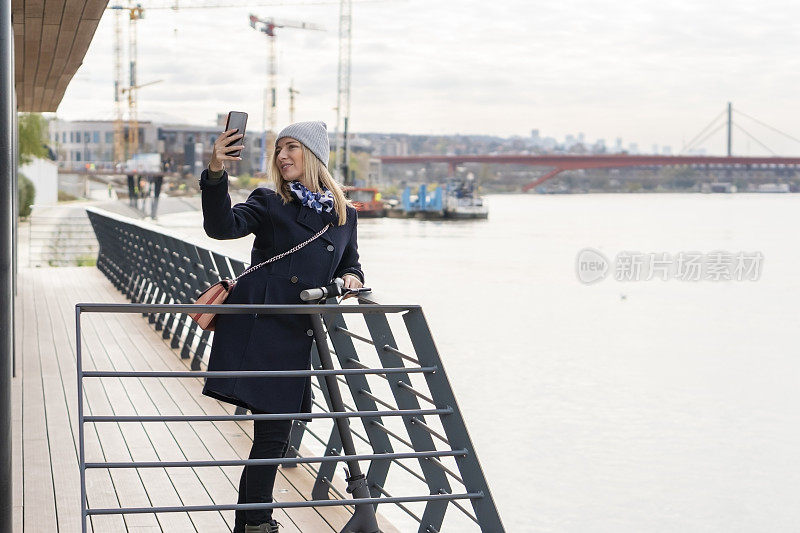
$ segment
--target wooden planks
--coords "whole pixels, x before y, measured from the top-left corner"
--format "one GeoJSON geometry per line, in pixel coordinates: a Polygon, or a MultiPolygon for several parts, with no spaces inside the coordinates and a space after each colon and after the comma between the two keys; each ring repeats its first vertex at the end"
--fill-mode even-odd
{"type": "Polygon", "coordinates": [[[107,4],[107,0],[12,0],[12,16],[14,28],[15,66],[15,85],[19,111],[56,111],[67,85],[81,65],[107,4]]]}
{"type": "MultiPolygon", "coordinates": [[[[74,305],[78,301],[125,302],[123,298],[97,269],[90,267],[20,269],[20,293],[17,302],[17,377],[13,380],[14,468],[14,531],[80,531],[80,517],[74,305]]],[[[222,422],[197,422],[189,423],[106,423],[85,425],[86,460],[112,461],[201,460],[247,457],[252,440],[252,423],[222,422]]],[[[235,502],[241,467],[88,470],[86,479],[89,507],[220,504],[235,502]]],[[[82,318],[82,352],[84,369],[143,370],[188,370],[188,365],[139,314],[84,314],[82,318]]],[[[232,407],[202,395],[201,379],[89,378],[84,380],[84,414],[232,414],[232,407]]],[[[221,512],[144,514],[96,516],[90,521],[94,531],[193,531],[206,532],[231,531],[234,511],[221,512]]],[[[351,515],[344,507],[275,510],[274,516],[288,533],[338,530],[351,515]]],[[[276,501],[308,500],[313,480],[302,468],[280,470],[275,487],[276,501]]]]}
{"type": "Polygon", "coordinates": [[[18,297],[15,301],[15,314],[18,326],[15,331],[15,351],[17,358],[14,371],[17,376],[11,381],[12,423],[12,481],[13,531],[22,531],[23,523],[23,471],[22,392],[22,377],[19,362],[22,352],[22,334],[21,319],[24,308],[24,299],[18,297]]]}
{"type": "Polygon", "coordinates": [[[80,500],[78,491],[74,490],[74,480],[79,474],[75,459],[77,455],[77,440],[72,428],[77,426],[75,383],[75,373],[72,353],[65,334],[63,322],[52,301],[53,294],[42,291],[36,291],[33,301],[39,341],[39,353],[50,454],[57,519],[60,524],[69,524],[77,527],[80,521],[80,500]],[[50,338],[60,340],[52,343],[48,342],[50,338]]]}
{"type": "Polygon", "coordinates": [[[41,365],[39,351],[36,315],[33,301],[26,301],[23,306],[22,354],[19,361],[22,371],[22,419],[23,429],[22,442],[23,468],[23,519],[25,527],[32,531],[39,530],[45,531],[56,527],[55,498],[50,460],[50,450],[47,436],[46,417],[41,365]]]}

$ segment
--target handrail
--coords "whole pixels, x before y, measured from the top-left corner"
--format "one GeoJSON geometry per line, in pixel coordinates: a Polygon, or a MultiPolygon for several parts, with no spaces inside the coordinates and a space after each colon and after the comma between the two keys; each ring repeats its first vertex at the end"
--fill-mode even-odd
{"type": "Polygon", "coordinates": [[[360,295],[356,305],[281,305],[251,304],[198,306],[190,303],[203,290],[223,277],[232,277],[246,269],[246,263],[172,235],[155,226],[90,208],[86,209],[100,245],[97,266],[132,303],[81,303],[76,305],[79,453],[83,528],[90,516],[109,514],[178,512],[392,504],[412,517],[420,532],[442,531],[453,520],[453,530],[466,531],[477,526],[483,531],[498,532],[504,530],[420,305],[382,305],[373,293],[360,295]],[[288,468],[300,466],[317,477],[308,500],[257,504],[225,504],[154,507],[90,508],[85,481],[85,469],[204,467],[215,468],[252,464],[273,464],[288,468]],[[317,396],[312,413],[249,414],[238,408],[235,414],[84,415],[83,408],[83,379],[122,379],[236,377],[267,377],[311,377],[322,397],[317,396]],[[265,419],[294,419],[287,456],[275,459],[218,459],[198,461],[133,461],[119,462],[85,461],[84,424],[219,421],[241,422],[265,419]],[[312,369],[303,370],[210,371],[204,368],[213,333],[198,328],[188,317],[188,311],[233,314],[301,314],[322,316],[336,369],[322,370],[316,344],[312,345],[312,369]],[[83,313],[142,313],[183,358],[191,358],[190,371],[82,369],[80,319],[83,313]],[[370,498],[346,498],[332,483],[345,461],[365,461],[370,498]],[[369,453],[342,454],[342,442],[337,431],[321,420],[350,419],[351,431],[369,453]],[[410,474],[413,481],[425,485],[419,494],[390,496],[385,487],[397,494],[390,474],[396,470],[410,474]],[[344,411],[333,411],[325,377],[336,376],[341,390],[349,395],[344,411]],[[306,432],[312,439],[302,457],[299,452],[306,432]],[[399,314],[403,325],[393,327],[387,317],[399,314]],[[469,500],[473,512],[456,500],[469,500]],[[396,452],[395,444],[410,449],[396,452]],[[446,515],[447,508],[458,512],[446,515]]]}
{"type": "Polygon", "coordinates": [[[250,371],[84,371],[84,377],[118,377],[122,378],[133,377],[182,377],[186,378],[211,377],[296,377],[332,375],[358,375],[381,374],[410,373],[428,373],[437,371],[437,367],[420,367],[418,368],[386,369],[374,369],[370,368],[362,369],[309,370],[250,371]]]}
{"type": "Polygon", "coordinates": [[[452,494],[448,493],[405,497],[352,499],[340,501],[322,500],[312,500],[293,502],[285,502],[265,503],[179,506],[132,508],[99,508],[86,510],[88,515],[127,514],[135,514],[159,512],[186,512],[232,510],[246,510],[288,508],[325,507],[358,504],[366,503],[370,504],[391,503],[425,502],[446,501],[461,499],[481,499],[485,497],[482,492],[452,494]]]}
{"type": "Polygon", "coordinates": [[[299,412],[295,413],[267,414],[235,415],[145,415],[130,416],[108,415],[84,416],[83,421],[99,423],[108,422],[148,422],[213,421],[260,420],[290,420],[304,418],[311,419],[376,417],[426,415],[450,415],[454,411],[450,408],[444,409],[432,409],[426,410],[418,409],[391,411],[362,411],[346,412],[304,413],[299,412]]]}
{"type": "Polygon", "coordinates": [[[85,463],[85,468],[156,468],[179,467],[201,467],[224,466],[253,465],[277,465],[307,463],[318,463],[346,461],[350,459],[372,460],[377,459],[429,458],[451,456],[467,456],[467,450],[454,450],[450,451],[418,452],[374,454],[339,455],[316,457],[269,459],[247,459],[195,461],[188,465],[186,461],[99,462],[95,463],[85,463]]]}
{"type": "Polygon", "coordinates": [[[233,306],[226,304],[205,305],[187,304],[138,304],[80,303],[83,312],[97,312],[104,313],[111,312],[124,313],[184,311],[195,313],[239,314],[251,314],[255,311],[269,311],[269,314],[300,314],[353,313],[358,314],[381,313],[400,313],[422,308],[417,305],[373,305],[357,307],[326,304],[311,304],[299,305],[275,304],[267,306],[262,304],[244,304],[233,306]]]}

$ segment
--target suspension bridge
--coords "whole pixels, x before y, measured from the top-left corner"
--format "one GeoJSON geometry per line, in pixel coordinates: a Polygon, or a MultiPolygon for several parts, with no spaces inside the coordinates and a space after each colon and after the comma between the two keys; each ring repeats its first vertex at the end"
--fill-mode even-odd
{"type": "MultiPolygon", "coordinates": [[[[710,122],[682,148],[680,155],[643,155],[623,153],[611,154],[548,154],[436,155],[380,156],[381,164],[413,164],[444,163],[448,165],[448,176],[455,176],[457,167],[466,163],[506,164],[550,168],[544,174],[524,186],[523,191],[528,191],[554,178],[563,171],[609,168],[623,168],[636,167],[649,168],[675,166],[699,167],[711,169],[752,170],[797,170],[800,166],[800,157],[790,157],[780,156],[765,143],[734,119],[734,107],[730,104],[710,122]],[[748,138],[770,153],[770,156],[733,156],[732,151],[733,129],[740,131],[748,138]],[[698,155],[696,150],[726,126],[726,156],[698,155]]],[[[800,139],[736,109],[737,114],[783,137],[800,144],[800,139]]]]}

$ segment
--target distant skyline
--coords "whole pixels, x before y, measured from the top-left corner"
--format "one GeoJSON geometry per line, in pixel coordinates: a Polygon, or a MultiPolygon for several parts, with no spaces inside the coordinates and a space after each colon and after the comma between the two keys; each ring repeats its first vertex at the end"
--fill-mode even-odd
{"type": "MultiPolygon", "coordinates": [[[[583,131],[588,142],[601,137],[610,148],[621,137],[625,148],[634,142],[642,152],[667,144],[675,154],[732,101],[736,108],[800,140],[800,103],[796,95],[800,80],[796,23],[800,6],[781,1],[716,3],[695,1],[609,3],[575,0],[540,5],[522,1],[478,2],[385,0],[353,3],[351,131],[423,134],[474,134],[530,136],[531,129],[560,140],[583,131]]],[[[151,10],[144,1],[145,18],[138,23],[138,83],[164,80],[138,91],[141,118],[214,126],[217,114],[232,109],[248,111],[252,128],[261,129],[267,58],[267,38],[249,27],[247,14],[321,24],[327,32],[277,28],[278,128],[288,123],[288,88],[292,78],[297,91],[295,120],[324,120],[334,131],[338,52],[338,4],[213,9],[151,10]]],[[[66,120],[113,118],[113,12],[107,9],[82,65],[68,89],[56,116],[66,120]]],[[[734,129],[734,153],[771,155],[759,142],[780,155],[800,155],[800,144],[744,117],[737,123],[758,140],[734,129]]],[[[702,145],[712,155],[725,153],[724,128],[702,145]]],[[[122,41],[127,52],[127,33],[122,41]]]]}

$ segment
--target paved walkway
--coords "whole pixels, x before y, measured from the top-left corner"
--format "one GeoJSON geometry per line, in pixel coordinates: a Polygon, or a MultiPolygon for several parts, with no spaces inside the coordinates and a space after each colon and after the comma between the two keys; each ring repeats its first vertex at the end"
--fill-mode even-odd
{"type": "MultiPolygon", "coordinates": [[[[123,296],[93,267],[21,268],[17,303],[16,376],[13,381],[14,504],[15,532],[79,532],[80,524],[74,305],[78,302],[125,302],[123,296]]],[[[249,453],[253,423],[221,422],[86,424],[86,461],[177,460],[199,460],[243,458],[249,453]]],[[[235,502],[241,467],[89,470],[86,477],[89,507],[143,507],[155,505],[196,505],[235,502]]],[[[82,319],[84,369],[143,370],[188,370],[188,366],[138,314],[84,314],[82,319]]],[[[230,406],[201,395],[201,379],[86,379],[85,384],[85,415],[232,414],[230,406]]],[[[218,532],[232,529],[234,511],[93,516],[90,530],[104,533],[117,531],[218,532]]],[[[275,510],[285,532],[339,531],[353,511],[344,507],[275,510]]],[[[278,501],[309,500],[314,478],[305,467],[280,469],[275,492],[278,501]]],[[[396,531],[384,522],[382,531],[396,531]]]]}

